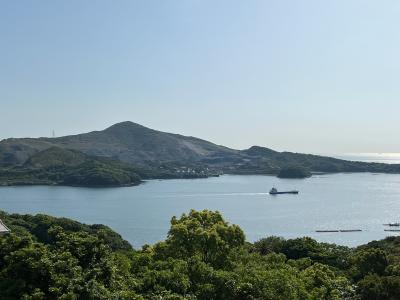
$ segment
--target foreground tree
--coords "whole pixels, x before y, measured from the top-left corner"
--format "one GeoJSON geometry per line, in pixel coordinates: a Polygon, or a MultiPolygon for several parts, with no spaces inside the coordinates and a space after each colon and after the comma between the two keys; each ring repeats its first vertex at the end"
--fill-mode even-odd
{"type": "Polygon", "coordinates": [[[173,217],[171,221],[171,227],[168,234],[168,237],[164,245],[160,245],[160,249],[164,246],[168,254],[177,258],[186,258],[194,256],[198,256],[203,261],[217,267],[223,266],[227,264],[227,258],[231,250],[237,247],[244,246],[245,238],[243,231],[236,225],[231,225],[225,221],[219,212],[214,212],[206,210],[200,211],[201,212],[192,210],[188,215],[184,214],[179,218],[173,217]]]}
{"type": "Polygon", "coordinates": [[[33,216],[10,215],[0,212],[0,217],[11,227],[12,233],[0,237],[0,299],[11,300],[55,299],[70,300],[130,300],[134,299],[193,300],[303,300],[342,300],[398,300],[400,292],[400,237],[376,241],[355,249],[317,242],[310,238],[285,239],[276,237],[265,238],[253,244],[245,242],[244,234],[238,226],[227,223],[219,212],[206,211],[193,211],[171,220],[171,226],[167,239],[152,246],[145,246],[139,251],[135,250],[115,232],[103,225],[86,225],[66,219],[41,215],[33,216]]]}
{"type": "Polygon", "coordinates": [[[371,274],[375,274],[381,276],[385,274],[385,271],[388,266],[388,261],[386,253],[382,249],[372,248],[370,249],[360,250],[353,255],[351,259],[352,261],[352,271],[353,277],[357,280],[361,279],[367,275],[371,274]]]}

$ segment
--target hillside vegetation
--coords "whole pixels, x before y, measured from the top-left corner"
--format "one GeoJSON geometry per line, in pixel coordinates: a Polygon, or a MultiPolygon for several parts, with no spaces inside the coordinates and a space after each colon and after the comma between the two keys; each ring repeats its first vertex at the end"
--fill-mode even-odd
{"type": "Polygon", "coordinates": [[[139,184],[141,179],[134,169],[130,167],[121,165],[121,163],[89,156],[80,152],[72,150],[68,150],[55,147],[52,147],[32,155],[22,166],[4,168],[0,168],[0,185],[32,185],[36,184],[53,185],[87,186],[100,187],[134,185],[139,184]]]}
{"type": "Polygon", "coordinates": [[[51,300],[56,299],[98,300],[121,299],[180,299],[217,300],[266,299],[275,300],[314,299],[395,300],[400,294],[400,237],[392,237],[353,249],[332,244],[320,243],[308,237],[287,240],[277,237],[268,237],[252,244],[245,241],[244,233],[238,226],[227,223],[218,212],[206,211],[193,211],[178,218],[173,217],[168,235],[164,241],[135,250],[115,232],[103,225],[86,225],[64,218],[56,218],[44,215],[10,215],[0,211],[0,218],[12,229],[11,233],[0,236],[0,300],[33,299],[51,300]]]}
{"type": "Polygon", "coordinates": [[[279,172],[277,176],[279,178],[291,178],[295,179],[300,178],[304,178],[311,177],[311,175],[312,175],[310,171],[303,167],[295,166],[288,166],[283,168],[279,171],[279,172]]]}

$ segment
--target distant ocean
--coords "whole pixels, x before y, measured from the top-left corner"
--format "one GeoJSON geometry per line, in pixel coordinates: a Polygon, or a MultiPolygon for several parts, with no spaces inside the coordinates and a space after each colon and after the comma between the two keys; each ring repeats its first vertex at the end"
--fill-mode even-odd
{"type": "Polygon", "coordinates": [[[327,156],[329,156],[341,159],[349,160],[353,161],[374,162],[380,163],[395,164],[400,164],[400,153],[351,153],[347,154],[342,154],[338,155],[332,154],[327,156]]]}

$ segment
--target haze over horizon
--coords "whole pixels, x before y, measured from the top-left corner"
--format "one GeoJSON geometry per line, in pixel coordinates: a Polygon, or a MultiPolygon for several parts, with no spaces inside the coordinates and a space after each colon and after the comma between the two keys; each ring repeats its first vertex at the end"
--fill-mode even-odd
{"type": "Polygon", "coordinates": [[[2,40],[0,51],[0,101],[1,107],[0,138],[51,136],[53,129],[58,136],[101,130],[115,123],[128,120],[157,130],[193,136],[233,148],[242,149],[257,145],[279,150],[312,153],[400,152],[400,141],[397,137],[400,87],[396,81],[400,74],[400,37],[398,33],[400,5],[397,1],[353,1],[328,2],[314,1],[129,1],[65,2],[43,1],[1,2],[0,7],[0,33],[2,40]]]}

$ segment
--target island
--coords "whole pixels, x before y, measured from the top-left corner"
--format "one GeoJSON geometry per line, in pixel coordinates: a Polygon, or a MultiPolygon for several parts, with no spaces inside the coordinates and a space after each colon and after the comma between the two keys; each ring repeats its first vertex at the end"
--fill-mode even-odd
{"type": "Polygon", "coordinates": [[[115,124],[103,130],[75,135],[52,138],[11,138],[0,141],[0,185],[44,184],[49,185],[71,185],[75,186],[112,187],[135,185],[146,179],[205,178],[222,174],[254,174],[273,175],[282,178],[307,178],[313,173],[363,172],[400,174],[400,164],[391,164],[351,161],[317,155],[288,152],[279,152],[265,147],[253,146],[244,150],[238,150],[215,144],[198,138],[154,130],[132,122],[127,121],[115,124]]]}

